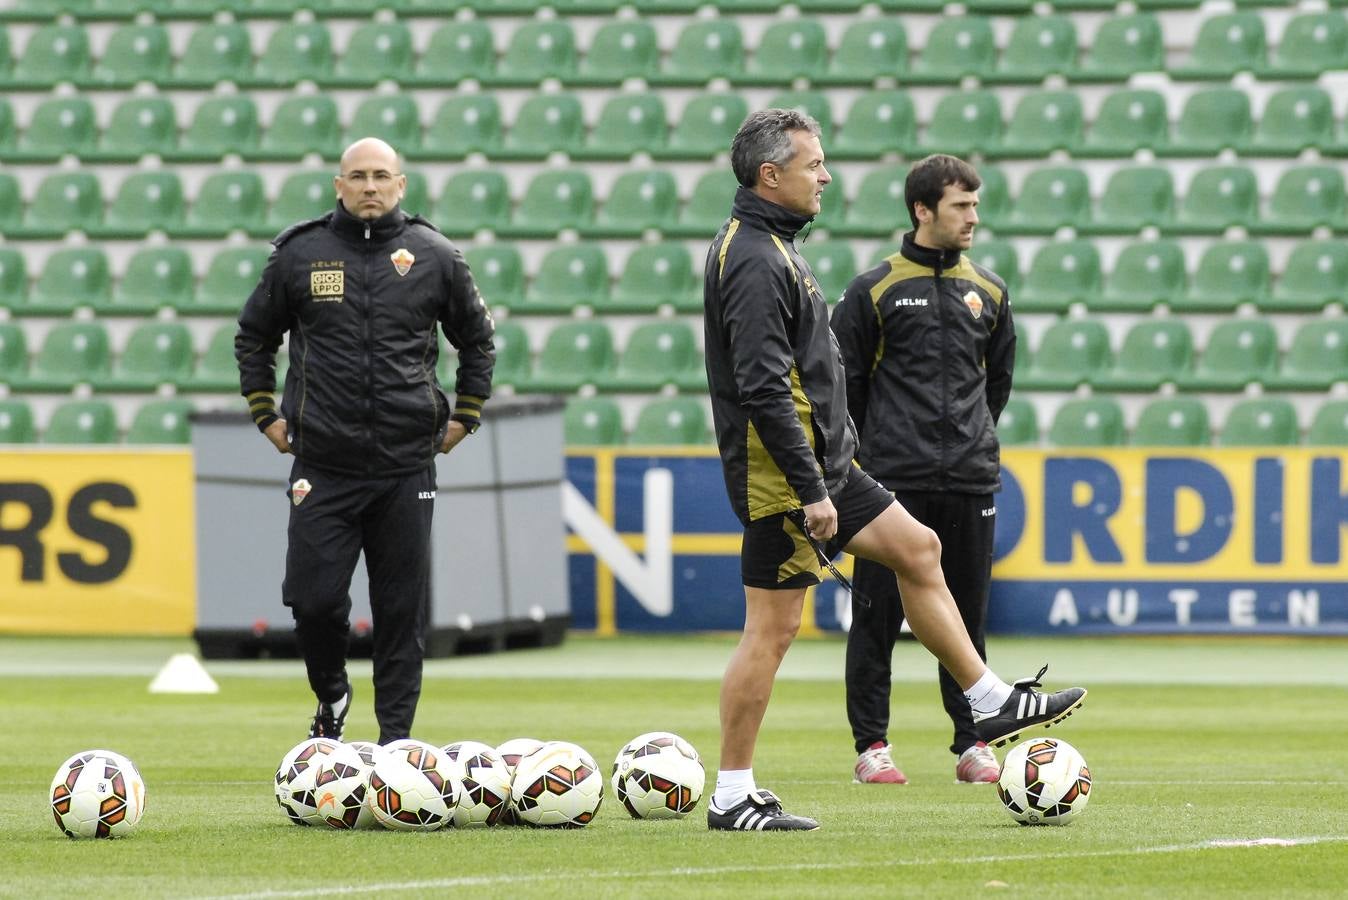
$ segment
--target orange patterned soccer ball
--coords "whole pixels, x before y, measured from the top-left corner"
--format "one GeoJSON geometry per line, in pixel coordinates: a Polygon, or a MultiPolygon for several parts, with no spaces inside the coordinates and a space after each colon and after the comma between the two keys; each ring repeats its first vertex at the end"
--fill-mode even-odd
{"type": "Polygon", "coordinates": [[[65,761],[57,771],[51,785],[50,802],[57,826],[70,838],[109,838],[125,836],[134,830],[141,818],[145,803],[145,784],[134,763],[126,757],[112,751],[99,749],[77,753],[65,761]]]}
{"type": "Polygon", "coordinates": [[[1067,742],[1053,738],[1032,738],[1024,741],[1007,754],[998,783],[998,795],[1010,815],[1022,825],[1064,825],[1080,815],[1089,802],[1092,781],[1090,772],[1082,755],[1067,742]]]}

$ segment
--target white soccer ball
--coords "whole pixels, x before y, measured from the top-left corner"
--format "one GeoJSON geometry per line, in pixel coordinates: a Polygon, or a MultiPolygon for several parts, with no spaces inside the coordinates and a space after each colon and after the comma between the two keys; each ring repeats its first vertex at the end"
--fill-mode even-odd
{"type": "Polygon", "coordinates": [[[274,782],[275,796],[281,809],[293,823],[300,825],[316,825],[321,823],[315,795],[315,780],[321,762],[341,746],[340,742],[327,738],[309,738],[298,744],[285,754],[276,771],[274,782]]]}
{"type": "Polygon", "coordinates": [[[376,758],[370,773],[365,801],[377,821],[388,829],[408,831],[432,831],[445,826],[451,819],[459,800],[461,787],[442,751],[436,747],[410,738],[388,744],[376,758]]]}
{"type": "Polygon", "coordinates": [[[604,780],[593,758],[582,748],[569,742],[551,741],[533,753],[520,760],[512,779],[511,802],[522,823],[542,827],[582,827],[592,821],[602,801],[604,780]]]}
{"type": "Polygon", "coordinates": [[[321,758],[315,777],[314,794],[317,820],[329,826],[338,829],[360,829],[374,827],[376,823],[372,812],[364,801],[368,786],[369,775],[373,767],[372,762],[367,762],[360,749],[350,744],[343,744],[333,752],[321,758]]]}
{"type": "Polygon", "coordinates": [[[355,749],[367,766],[372,766],[377,755],[383,752],[384,748],[374,742],[361,740],[346,742],[346,746],[355,749]]]}
{"type": "Polygon", "coordinates": [[[667,819],[682,818],[694,809],[702,796],[705,785],[705,772],[697,752],[686,740],[670,732],[651,732],[630,740],[616,755],[611,777],[611,784],[615,797],[635,819],[667,819]]]}
{"type": "MultiPolygon", "coordinates": [[[[508,774],[512,780],[517,765],[521,759],[543,747],[545,742],[534,738],[524,737],[510,739],[499,745],[496,749],[504,764],[508,774]]],[[[503,825],[516,825],[520,824],[516,811],[512,803],[508,803],[499,823],[503,825]]]]}
{"type": "Polygon", "coordinates": [[[451,769],[462,785],[462,792],[453,814],[452,825],[459,828],[496,826],[501,820],[509,806],[511,775],[502,759],[492,746],[476,741],[460,741],[441,748],[450,763],[451,769]]]}
{"type": "Polygon", "coordinates": [[[59,767],[51,783],[50,802],[57,826],[70,838],[110,838],[126,836],[135,829],[143,813],[145,802],[145,784],[134,763],[125,756],[108,750],[96,749],[74,754],[59,767]]]}
{"type": "Polygon", "coordinates": [[[1060,739],[1041,737],[1027,740],[1012,749],[1005,758],[998,784],[998,795],[1010,815],[1022,825],[1066,825],[1085,809],[1089,801],[1091,786],[1091,774],[1082,755],[1068,743],[1060,739]]]}

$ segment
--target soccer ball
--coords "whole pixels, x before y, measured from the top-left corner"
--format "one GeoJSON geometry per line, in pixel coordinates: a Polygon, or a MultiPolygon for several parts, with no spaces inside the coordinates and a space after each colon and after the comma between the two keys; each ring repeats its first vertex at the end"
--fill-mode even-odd
{"type": "Polygon", "coordinates": [[[461,786],[444,754],[439,748],[410,738],[388,744],[376,758],[370,773],[365,801],[377,821],[388,829],[408,831],[431,831],[441,828],[449,822],[459,800],[461,786]]]}
{"type": "Polygon", "coordinates": [[[705,773],[697,752],[685,739],[668,732],[651,732],[630,740],[618,753],[614,763],[611,779],[614,794],[634,819],[666,819],[681,818],[693,810],[701,797],[705,786],[705,773]]]}
{"type": "Polygon", "coordinates": [[[314,793],[317,819],[331,827],[339,829],[356,829],[373,827],[376,823],[372,812],[364,803],[372,764],[366,761],[359,749],[350,744],[343,744],[333,752],[321,758],[314,780],[314,793]]]}
{"type": "Polygon", "coordinates": [[[592,757],[582,748],[569,742],[551,741],[538,750],[520,760],[512,780],[511,801],[520,820],[526,824],[545,827],[581,827],[593,820],[602,800],[604,779],[592,757]]]}
{"type": "Polygon", "coordinates": [[[327,738],[309,738],[296,745],[283,758],[275,774],[274,789],[277,802],[282,810],[293,823],[300,825],[313,825],[321,823],[314,791],[316,777],[321,762],[341,746],[340,742],[327,738]]]}
{"type": "Polygon", "coordinates": [[[1044,737],[1024,741],[1007,754],[998,783],[998,795],[1010,815],[1021,825],[1066,824],[1080,814],[1088,804],[1091,787],[1091,775],[1084,759],[1078,751],[1064,740],[1044,737]]]}
{"type": "Polygon", "coordinates": [[[141,818],[145,803],[145,784],[134,763],[126,757],[112,751],[98,749],[78,753],[66,760],[58,769],[51,784],[50,795],[51,806],[57,826],[70,838],[109,838],[126,836],[134,830],[141,818]]]}
{"type": "Polygon", "coordinates": [[[368,766],[372,766],[377,755],[383,752],[383,747],[376,743],[369,741],[358,740],[347,742],[346,746],[353,748],[360,756],[363,762],[368,766]]]}
{"type": "Polygon", "coordinates": [[[453,812],[452,823],[455,827],[487,827],[497,825],[508,808],[510,795],[511,775],[496,750],[489,745],[474,741],[461,741],[445,746],[443,750],[456,777],[460,780],[462,787],[459,803],[453,812]]]}
{"type": "MultiPolygon", "coordinates": [[[[508,775],[512,780],[519,760],[544,746],[544,742],[533,738],[521,737],[507,740],[495,749],[505,765],[508,775]]],[[[508,802],[499,824],[506,825],[516,825],[520,824],[516,811],[512,803],[508,802]]]]}

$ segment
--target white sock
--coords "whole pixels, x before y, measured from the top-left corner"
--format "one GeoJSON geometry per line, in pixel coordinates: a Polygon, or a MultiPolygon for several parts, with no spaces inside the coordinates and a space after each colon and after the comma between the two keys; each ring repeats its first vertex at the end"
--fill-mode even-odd
{"type": "Polygon", "coordinates": [[[756,790],[752,768],[740,770],[718,770],[716,788],[712,801],[719,810],[726,811],[743,801],[751,791],[756,790]]]}
{"type": "Polygon", "coordinates": [[[987,669],[974,685],[963,693],[975,713],[989,714],[997,712],[1011,695],[1012,687],[997,676],[991,669],[987,669]]]}

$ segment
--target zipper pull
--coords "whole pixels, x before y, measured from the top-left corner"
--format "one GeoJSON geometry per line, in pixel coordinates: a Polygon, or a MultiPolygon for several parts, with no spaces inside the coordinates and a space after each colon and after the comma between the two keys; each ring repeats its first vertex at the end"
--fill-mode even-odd
{"type": "Polygon", "coordinates": [[[364,236],[367,241],[371,238],[371,225],[367,222],[365,226],[364,236]]]}

